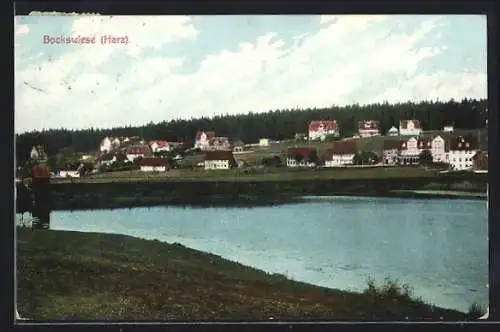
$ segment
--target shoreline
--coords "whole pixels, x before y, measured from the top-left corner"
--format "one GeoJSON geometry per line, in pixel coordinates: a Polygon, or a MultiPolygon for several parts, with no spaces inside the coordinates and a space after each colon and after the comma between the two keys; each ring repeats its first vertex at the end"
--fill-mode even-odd
{"type": "Polygon", "coordinates": [[[269,207],[290,204],[304,204],[315,201],[325,201],[325,198],[346,197],[355,197],[416,199],[441,199],[464,200],[476,200],[487,201],[486,194],[474,192],[462,192],[452,191],[448,192],[440,191],[430,191],[402,190],[398,191],[378,193],[342,192],[325,195],[307,195],[301,196],[295,195],[267,196],[252,196],[248,195],[235,198],[224,195],[215,195],[208,197],[201,197],[197,199],[162,198],[158,199],[150,197],[131,197],[127,200],[125,197],[117,198],[105,204],[102,203],[97,205],[93,202],[89,202],[74,200],[70,202],[60,202],[50,211],[65,211],[106,210],[157,207],[174,207],[197,208],[216,207],[225,208],[238,208],[269,207]]]}
{"type": "Polygon", "coordinates": [[[281,274],[272,274],[211,254],[188,248],[178,243],[171,244],[154,240],[146,240],[124,235],[45,230],[34,231],[17,227],[19,291],[19,313],[32,319],[110,319],[209,320],[213,319],[234,320],[266,320],[270,318],[288,320],[407,320],[464,320],[472,318],[463,312],[429,305],[414,297],[401,286],[389,281],[385,286],[377,287],[371,282],[363,294],[328,288],[291,280],[281,274]]]}

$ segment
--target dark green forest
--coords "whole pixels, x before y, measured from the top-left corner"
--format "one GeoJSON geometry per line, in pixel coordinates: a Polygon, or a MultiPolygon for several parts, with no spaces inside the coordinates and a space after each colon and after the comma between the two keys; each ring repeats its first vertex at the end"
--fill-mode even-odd
{"type": "Polygon", "coordinates": [[[307,132],[307,124],[313,120],[336,120],[339,124],[342,137],[353,135],[357,130],[358,120],[379,120],[381,132],[385,133],[391,126],[398,126],[400,119],[419,119],[424,130],[441,130],[444,125],[453,125],[457,128],[464,129],[484,128],[487,117],[487,100],[465,99],[461,101],[408,103],[391,104],[383,103],[361,106],[357,104],[341,107],[276,110],[263,113],[254,113],[230,115],[183,120],[174,120],[147,124],[141,127],[119,127],[107,129],[96,129],[74,130],[54,129],[16,134],[16,158],[21,162],[27,159],[32,145],[42,144],[49,155],[57,154],[64,148],[71,147],[74,152],[83,152],[96,151],[102,138],[107,135],[116,136],[140,136],[147,140],[160,139],[171,141],[184,141],[188,147],[192,145],[197,130],[214,130],[218,136],[227,136],[234,141],[240,139],[246,142],[254,142],[263,137],[279,140],[290,139],[298,132],[307,132]]]}

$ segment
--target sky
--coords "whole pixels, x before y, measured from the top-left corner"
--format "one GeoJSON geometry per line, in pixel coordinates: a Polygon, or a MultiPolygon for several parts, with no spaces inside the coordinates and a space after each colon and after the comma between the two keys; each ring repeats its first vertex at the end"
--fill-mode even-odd
{"type": "Polygon", "coordinates": [[[486,17],[469,15],[440,16],[432,15],[300,15],[266,16],[241,15],[237,16],[15,16],[15,133],[54,128],[82,129],[140,125],[176,119],[253,112],[265,112],[276,109],[318,107],[337,105],[436,100],[487,98],[487,78],[486,17]],[[95,38],[95,43],[49,44],[43,40],[71,37],[95,38]],[[101,42],[103,36],[117,37],[116,43],[101,42]]]}

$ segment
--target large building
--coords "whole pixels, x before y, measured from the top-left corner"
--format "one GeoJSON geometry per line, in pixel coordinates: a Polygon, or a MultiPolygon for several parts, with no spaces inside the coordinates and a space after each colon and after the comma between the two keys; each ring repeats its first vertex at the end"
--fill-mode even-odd
{"type": "Polygon", "coordinates": [[[454,138],[450,141],[450,146],[448,154],[448,162],[453,170],[459,171],[472,169],[474,165],[474,157],[478,150],[478,143],[476,138],[470,137],[465,137],[462,136],[454,138]]]}
{"type": "Polygon", "coordinates": [[[421,125],[419,120],[402,120],[400,121],[399,130],[399,135],[406,136],[419,136],[422,132],[422,130],[421,125]]]}
{"type": "Polygon", "coordinates": [[[205,152],[205,158],[203,164],[205,170],[225,170],[233,168],[237,166],[237,164],[232,151],[226,150],[218,150],[214,151],[209,151],[205,152]]]}
{"type": "Polygon", "coordinates": [[[379,121],[373,120],[370,120],[366,121],[360,121],[358,124],[358,133],[360,137],[366,137],[379,136],[380,134],[379,121]]]}
{"type": "Polygon", "coordinates": [[[212,147],[214,138],[215,138],[215,132],[213,131],[198,131],[196,134],[194,148],[197,148],[201,150],[208,150],[212,147]]]}
{"type": "Polygon", "coordinates": [[[335,142],[332,147],[332,148],[327,151],[325,158],[325,167],[340,167],[354,164],[354,157],[358,151],[356,142],[351,140],[352,141],[345,141],[335,142]]]}
{"type": "Polygon", "coordinates": [[[339,134],[337,123],[336,121],[323,120],[321,121],[313,121],[309,123],[308,130],[308,136],[309,140],[324,140],[327,136],[331,135],[338,136],[339,134]]]}
{"type": "Polygon", "coordinates": [[[312,167],[316,166],[316,163],[317,151],[315,148],[309,147],[290,147],[287,152],[287,167],[293,167],[291,168],[300,167],[312,167]]]}

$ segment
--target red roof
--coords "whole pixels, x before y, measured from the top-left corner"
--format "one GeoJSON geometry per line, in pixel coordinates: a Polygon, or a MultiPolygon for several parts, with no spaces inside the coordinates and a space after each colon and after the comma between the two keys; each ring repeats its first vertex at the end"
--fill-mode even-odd
{"type": "Polygon", "coordinates": [[[152,154],[152,152],[149,146],[131,146],[126,149],[126,154],[131,155],[138,155],[151,156],[152,154]]]}
{"type": "Polygon", "coordinates": [[[358,129],[361,130],[378,130],[379,128],[379,121],[375,120],[368,120],[366,121],[360,121],[358,124],[358,129]]]}
{"type": "Polygon", "coordinates": [[[205,154],[205,160],[209,160],[207,161],[214,160],[228,160],[232,162],[234,161],[234,157],[232,152],[230,151],[207,151],[205,154]]]}
{"type": "Polygon", "coordinates": [[[334,155],[345,155],[356,154],[358,150],[357,143],[354,141],[339,141],[341,142],[336,142],[331,146],[333,147],[329,149],[326,154],[327,158],[331,158],[334,155]]]}
{"type": "Polygon", "coordinates": [[[298,155],[302,156],[304,158],[309,158],[310,153],[317,150],[315,148],[307,147],[293,147],[288,149],[288,157],[294,157],[298,155]]]}
{"type": "Polygon", "coordinates": [[[430,149],[432,146],[432,138],[430,137],[422,137],[424,138],[419,138],[417,142],[417,147],[420,149],[430,149]]]}
{"type": "Polygon", "coordinates": [[[215,136],[215,132],[213,131],[198,131],[195,137],[196,141],[200,140],[202,134],[205,133],[207,137],[207,140],[210,140],[214,138],[215,136]]]}
{"type": "Polygon", "coordinates": [[[468,137],[458,136],[460,137],[453,138],[450,142],[450,147],[449,149],[453,151],[470,151],[478,149],[478,141],[476,138],[472,137],[468,137]]]}
{"type": "Polygon", "coordinates": [[[158,141],[152,141],[151,140],[150,145],[152,145],[156,143],[158,147],[158,148],[162,148],[167,146],[169,142],[161,140],[156,140],[158,141]]]}
{"type": "Polygon", "coordinates": [[[332,121],[328,120],[322,120],[320,121],[311,121],[309,125],[309,131],[318,131],[321,127],[326,131],[333,131],[337,129],[337,124],[335,120],[332,121]]]}
{"type": "Polygon", "coordinates": [[[420,126],[420,121],[418,120],[401,120],[400,123],[400,128],[405,129],[407,129],[408,125],[409,122],[412,121],[414,125],[414,128],[418,129],[422,128],[420,126]]]}

